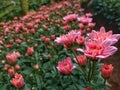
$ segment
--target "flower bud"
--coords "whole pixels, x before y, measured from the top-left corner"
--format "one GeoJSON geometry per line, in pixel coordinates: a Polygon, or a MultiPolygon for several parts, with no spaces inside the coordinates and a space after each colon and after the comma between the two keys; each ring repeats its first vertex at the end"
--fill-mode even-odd
{"type": "Polygon", "coordinates": [[[81,66],[85,66],[87,61],[86,58],[86,56],[84,55],[81,55],[77,56],[77,61],[75,58],[75,62],[81,65],[81,66]]]}
{"type": "Polygon", "coordinates": [[[114,68],[111,64],[109,65],[103,64],[101,69],[101,73],[104,79],[105,78],[109,78],[113,71],[113,67],[114,68]]]}
{"type": "Polygon", "coordinates": [[[15,72],[14,67],[12,67],[8,69],[8,73],[10,76],[14,76],[15,72]]]}

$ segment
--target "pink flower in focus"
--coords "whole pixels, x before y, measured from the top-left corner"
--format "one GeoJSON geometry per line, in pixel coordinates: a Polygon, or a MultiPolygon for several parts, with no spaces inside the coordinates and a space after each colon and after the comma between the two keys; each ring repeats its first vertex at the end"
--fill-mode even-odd
{"type": "Polygon", "coordinates": [[[113,67],[114,68],[111,64],[109,65],[104,64],[103,66],[102,64],[101,72],[103,77],[105,78],[109,78],[113,71],[113,67]]]}
{"type": "Polygon", "coordinates": [[[117,42],[120,38],[120,34],[112,34],[112,31],[106,32],[105,33],[105,28],[103,27],[101,27],[99,32],[98,32],[94,30],[92,30],[92,32],[88,34],[88,36],[90,39],[98,41],[98,40],[102,42],[107,39],[111,40],[113,44],[117,42]]]}
{"type": "Polygon", "coordinates": [[[70,73],[71,75],[72,70],[76,67],[72,65],[71,58],[70,57],[66,57],[68,58],[64,59],[64,61],[59,61],[58,64],[57,68],[61,73],[69,75],[70,73]]]}
{"type": "Polygon", "coordinates": [[[74,43],[76,38],[81,35],[81,32],[78,30],[73,30],[69,32],[67,32],[69,33],[56,38],[55,41],[57,44],[63,44],[65,46],[63,47],[68,47],[70,45],[74,43]]]}
{"type": "Polygon", "coordinates": [[[90,40],[86,42],[85,45],[86,49],[84,50],[80,48],[76,50],[79,51],[83,52],[86,56],[87,56],[93,59],[95,59],[102,58],[100,59],[106,58],[114,54],[117,50],[117,48],[113,46],[111,46],[112,42],[113,41],[107,40],[103,41],[105,42],[99,42],[90,40]]]}
{"type": "Polygon", "coordinates": [[[63,20],[64,20],[68,22],[72,21],[77,20],[78,14],[72,14],[68,15],[64,17],[63,16],[63,20]]]}

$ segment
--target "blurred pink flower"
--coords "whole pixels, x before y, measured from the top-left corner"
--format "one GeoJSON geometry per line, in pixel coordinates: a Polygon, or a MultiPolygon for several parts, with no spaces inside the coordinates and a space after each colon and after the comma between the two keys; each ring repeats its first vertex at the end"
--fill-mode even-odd
{"type": "Polygon", "coordinates": [[[68,22],[72,21],[77,20],[78,14],[72,14],[68,15],[64,17],[63,16],[63,20],[64,20],[68,22]]]}
{"type": "Polygon", "coordinates": [[[67,32],[69,33],[56,38],[55,41],[57,44],[63,44],[65,46],[63,47],[68,47],[70,45],[74,43],[76,38],[81,35],[81,31],[77,30],[73,30],[69,32],[67,32]]]}
{"type": "Polygon", "coordinates": [[[16,72],[14,78],[11,78],[13,79],[9,81],[17,88],[21,88],[24,87],[25,82],[24,84],[24,79],[22,75],[17,73],[16,72]]]}
{"type": "Polygon", "coordinates": [[[92,32],[88,34],[88,36],[90,39],[98,41],[98,40],[102,42],[103,41],[107,39],[111,40],[113,45],[115,43],[120,39],[120,34],[112,34],[112,31],[105,32],[105,28],[103,27],[101,27],[99,32],[98,32],[94,30],[92,30],[92,32]]]}
{"type": "Polygon", "coordinates": [[[76,43],[80,45],[83,45],[85,41],[85,38],[82,36],[78,36],[76,39],[76,43]]]}
{"type": "Polygon", "coordinates": [[[85,24],[91,23],[93,19],[94,18],[83,16],[79,17],[78,16],[77,20],[82,23],[85,24]]]}
{"type": "Polygon", "coordinates": [[[8,73],[10,76],[14,76],[15,72],[15,71],[14,67],[12,67],[8,69],[8,73]]]}
{"type": "Polygon", "coordinates": [[[12,53],[8,53],[6,56],[7,61],[9,64],[13,64],[16,63],[18,57],[19,58],[20,57],[20,53],[18,52],[14,52],[12,53]]]}
{"type": "Polygon", "coordinates": [[[87,56],[93,59],[95,59],[102,58],[100,59],[106,58],[114,54],[117,50],[117,48],[113,46],[111,46],[112,42],[113,41],[107,40],[102,41],[104,42],[99,42],[90,40],[86,42],[85,45],[86,49],[84,50],[80,48],[77,49],[77,51],[81,51],[82,52],[87,56]]]}
{"type": "Polygon", "coordinates": [[[69,75],[70,73],[71,75],[72,70],[76,67],[72,65],[71,58],[70,57],[66,57],[68,58],[64,59],[64,61],[59,61],[58,64],[57,68],[61,73],[69,75]]]}
{"type": "Polygon", "coordinates": [[[34,51],[34,48],[32,47],[28,47],[27,51],[27,55],[32,55],[34,51]]]}

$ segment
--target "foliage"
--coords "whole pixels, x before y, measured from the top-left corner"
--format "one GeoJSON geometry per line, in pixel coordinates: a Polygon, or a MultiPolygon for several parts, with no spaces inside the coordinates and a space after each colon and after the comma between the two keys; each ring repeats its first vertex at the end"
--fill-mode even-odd
{"type": "Polygon", "coordinates": [[[94,0],[93,5],[93,6],[96,10],[95,11],[95,15],[101,14],[102,15],[111,22],[110,23],[110,24],[115,23],[116,23],[119,28],[120,26],[120,17],[119,19],[120,15],[120,0],[94,0]]]}
{"type": "Polygon", "coordinates": [[[1,0],[0,3],[1,3],[0,10],[0,20],[4,21],[12,19],[14,16],[18,16],[22,14],[22,11],[24,13],[28,12],[29,8],[31,10],[37,10],[40,5],[45,4],[49,4],[50,2],[50,0],[30,0],[28,1],[29,5],[28,6],[26,2],[25,4],[25,0],[21,1],[23,0],[1,0]]]}

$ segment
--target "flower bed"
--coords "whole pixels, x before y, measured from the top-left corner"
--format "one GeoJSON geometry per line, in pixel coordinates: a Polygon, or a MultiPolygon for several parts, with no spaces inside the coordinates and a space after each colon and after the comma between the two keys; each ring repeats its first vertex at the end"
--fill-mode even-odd
{"type": "Polygon", "coordinates": [[[49,6],[41,6],[37,12],[32,12],[22,17],[15,17],[14,20],[4,23],[0,23],[1,34],[0,37],[0,51],[1,49],[0,60],[1,60],[0,67],[1,72],[0,77],[0,86],[1,90],[14,90],[18,89],[25,90],[104,90],[106,86],[106,81],[112,73],[113,69],[112,65],[101,64],[100,61],[105,58],[114,54],[118,49],[113,45],[117,42],[120,37],[120,34],[112,34],[112,31],[106,32],[104,27],[100,27],[100,31],[97,32],[93,30],[95,24],[92,20],[92,14],[90,13],[83,14],[84,9],[81,8],[78,0],[65,0],[67,1],[62,1],[58,3],[55,3],[49,6]]]}

